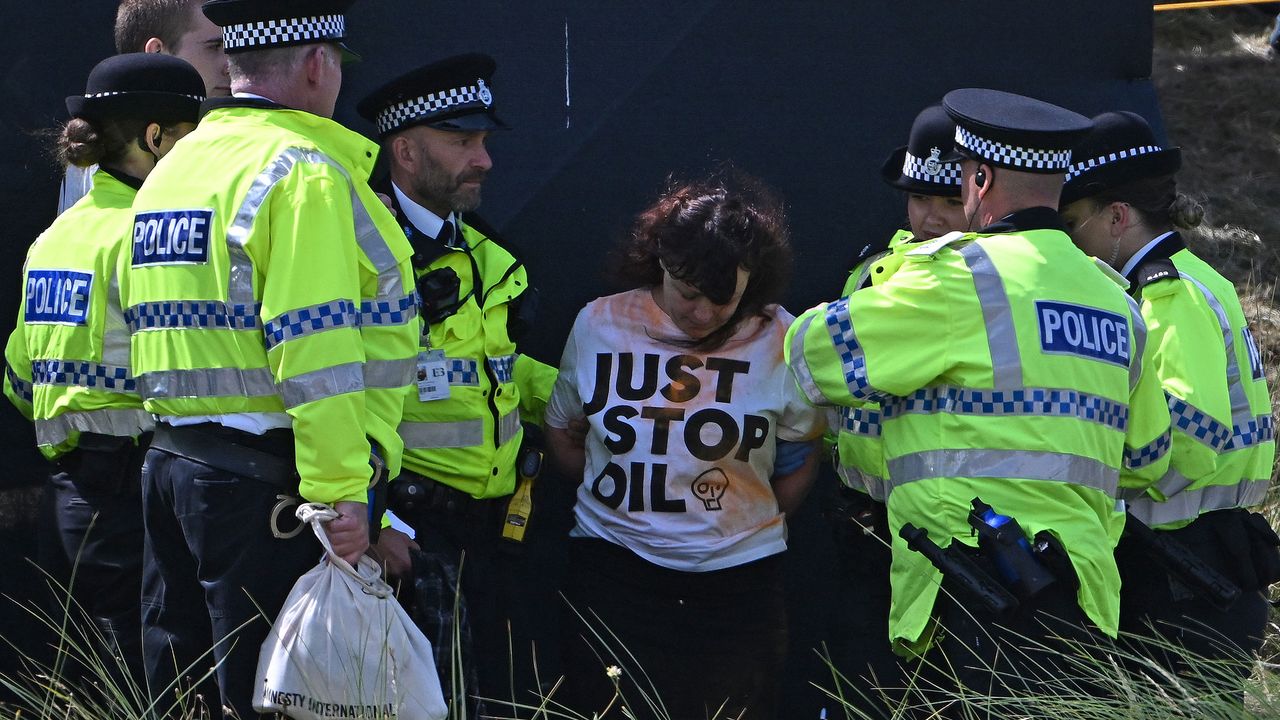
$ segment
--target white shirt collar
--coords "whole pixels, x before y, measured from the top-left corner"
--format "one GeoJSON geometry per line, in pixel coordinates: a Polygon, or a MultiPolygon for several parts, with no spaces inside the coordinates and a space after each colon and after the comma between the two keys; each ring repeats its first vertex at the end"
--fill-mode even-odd
{"type": "MultiPolygon", "coordinates": [[[[405,195],[393,181],[392,188],[395,196],[401,209],[410,223],[419,231],[430,237],[438,238],[445,221],[433,212],[417,203],[405,195]]],[[[447,219],[452,222],[456,233],[458,228],[457,221],[452,212],[447,219]]]]}
{"type": "Polygon", "coordinates": [[[1151,250],[1162,241],[1174,233],[1174,231],[1169,231],[1158,236],[1150,241],[1145,245],[1129,259],[1121,270],[1120,274],[1127,278],[1130,274],[1151,250]]]}
{"type": "Polygon", "coordinates": [[[262,95],[242,91],[233,93],[233,97],[237,98],[262,100],[265,101],[275,103],[275,101],[262,95]]]}

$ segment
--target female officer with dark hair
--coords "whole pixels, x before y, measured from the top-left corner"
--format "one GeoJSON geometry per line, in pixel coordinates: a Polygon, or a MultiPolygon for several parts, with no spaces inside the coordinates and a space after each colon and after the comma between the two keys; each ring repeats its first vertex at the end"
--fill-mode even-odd
{"type": "Polygon", "coordinates": [[[1146,344],[1169,403],[1173,431],[1170,470],[1152,489],[1129,501],[1129,527],[1116,552],[1122,580],[1121,629],[1140,636],[1163,638],[1146,650],[1174,671],[1192,669],[1171,647],[1181,647],[1201,657],[1236,660],[1242,678],[1251,672],[1253,653],[1261,646],[1267,618],[1266,587],[1277,578],[1276,536],[1262,516],[1245,509],[1264,501],[1275,455],[1270,398],[1260,357],[1233,285],[1188,248],[1178,230],[1198,226],[1203,210],[1177,190],[1175,175],[1182,163],[1179,148],[1161,148],[1144,118],[1129,112],[1110,112],[1094,118],[1095,128],[1074,151],[1062,198],[1063,216],[1075,244],[1125,275],[1148,328],[1146,344]],[[1134,527],[1139,522],[1154,529],[1159,537],[1182,545],[1241,591],[1235,599],[1208,591],[1188,568],[1168,568],[1134,527]]]}
{"type": "Polygon", "coordinates": [[[587,625],[571,614],[566,618],[566,705],[599,712],[613,693],[603,665],[620,665],[630,711],[648,718],[636,688],[661,701],[673,718],[710,717],[725,702],[722,717],[773,718],[787,641],[780,561],[786,546],[785,514],[795,511],[811,484],[816,464],[812,441],[823,432],[822,414],[808,405],[787,375],[781,342],[791,316],[777,305],[792,263],[782,207],[751,182],[713,180],[675,185],[639,217],[616,272],[628,291],[595,300],[579,313],[567,344],[546,417],[548,442],[566,477],[580,477],[565,597],[587,625]],[[589,427],[584,447],[573,441],[568,426],[585,418],[589,427]],[[775,445],[787,441],[804,444],[776,452],[775,445]]]}
{"type": "Polygon", "coordinates": [[[140,604],[143,537],[139,468],[153,419],[143,410],[129,363],[129,338],[118,297],[117,264],[129,255],[133,224],[132,201],[144,178],[177,141],[194,128],[205,92],[202,78],[189,63],[168,55],[138,53],[111,57],[98,64],[89,75],[85,94],[66,98],[71,118],[56,138],[59,158],[83,168],[98,163],[92,190],[59,218],[30,246],[24,270],[23,294],[17,326],[7,344],[4,393],[34,424],[39,449],[53,463],[49,483],[59,558],[75,569],[72,596],[135,674],[140,673],[140,604]]]}

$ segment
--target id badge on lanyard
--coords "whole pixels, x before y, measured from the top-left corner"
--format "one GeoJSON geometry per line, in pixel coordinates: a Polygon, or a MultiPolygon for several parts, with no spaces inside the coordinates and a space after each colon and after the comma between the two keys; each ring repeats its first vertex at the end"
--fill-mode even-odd
{"type": "Polygon", "coordinates": [[[443,350],[437,349],[420,351],[417,362],[417,377],[418,397],[421,402],[429,402],[448,398],[450,394],[446,359],[443,350]]]}

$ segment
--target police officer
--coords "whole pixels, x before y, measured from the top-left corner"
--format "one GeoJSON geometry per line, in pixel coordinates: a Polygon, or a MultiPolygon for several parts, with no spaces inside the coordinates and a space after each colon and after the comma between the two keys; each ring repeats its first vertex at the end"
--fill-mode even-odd
{"type": "MultiPolygon", "coordinates": [[[[844,675],[862,690],[864,697],[852,700],[871,712],[883,710],[884,703],[874,696],[901,686],[901,669],[886,634],[890,598],[889,577],[890,554],[884,502],[886,473],[880,439],[880,404],[867,402],[837,408],[838,418],[830,423],[836,434],[835,469],[842,483],[831,515],[836,526],[842,575],[851,582],[858,601],[849,604],[842,614],[846,628],[840,636],[831,638],[832,659],[844,675]]],[[[951,150],[956,127],[939,104],[921,110],[912,124],[907,145],[896,148],[880,168],[883,180],[906,195],[909,229],[896,232],[884,246],[873,243],[864,248],[841,293],[844,297],[867,285],[882,283],[901,263],[905,252],[915,243],[931,240],[945,233],[966,227],[960,192],[960,162],[940,157],[951,150]]]]}
{"type": "Polygon", "coordinates": [[[282,496],[329,504],[341,514],[324,527],[336,553],[354,564],[369,546],[369,488],[381,475],[398,473],[402,446],[395,432],[412,375],[418,332],[408,241],[368,184],[377,146],[330,120],[341,84],[348,0],[208,0],[203,12],[223,29],[234,95],[208,103],[199,127],[157,169],[135,199],[132,244],[120,285],[140,393],[159,421],[144,467],[146,538],[143,605],[144,649],[151,690],[170,698],[176,670],[181,690],[216,662],[216,688],[201,687],[202,700],[252,718],[251,698],[258,648],[270,627],[260,616],[274,617],[296,579],[316,563],[320,548],[308,530],[291,536],[272,513],[292,514],[282,496]]]}
{"type": "MultiPolygon", "coordinates": [[[[114,32],[116,52],[121,54],[143,52],[173,55],[190,63],[201,75],[205,84],[205,94],[211,98],[229,95],[226,57],[222,51],[221,31],[207,19],[200,10],[200,0],[121,0],[115,17],[114,32]]],[[[62,213],[86,194],[92,185],[92,177],[95,167],[81,168],[69,163],[66,167],[59,195],[58,214],[62,213]]]]}
{"type": "Polygon", "coordinates": [[[1156,380],[1143,363],[1144,326],[1119,283],[1098,270],[1064,232],[1056,209],[1071,145],[1091,127],[1088,119],[1048,103],[995,90],[965,89],[948,93],[942,105],[957,125],[954,156],[962,163],[962,193],[970,232],[951,233],[911,248],[888,280],[805,312],[789,330],[788,357],[797,381],[814,403],[847,405],[868,399],[882,402],[881,432],[887,477],[887,509],[892,541],[890,640],[918,651],[928,642],[933,619],[946,630],[928,658],[963,685],[987,695],[1025,690],[1063,664],[1059,638],[1090,640],[1096,631],[1116,635],[1120,584],[1112,551],[1124,521],[1115,505],[1119,487],[1147,487],[1167,468],[1168,419],[1156,380]],[[1047,588],[1023,588],[1001,574],[992,557],[1000,547],[977,547],[969,517],[975,497],[1019,523],[1028,540],[1038,535],[1051,550],[1034,561],[1054,568],[1047,588]],[[1004,594],[967,592],[960,575],[939,576],[926,557],[909,548],[925,546],[913,527],[927,531],[927,539],[1009,586],[1004,594]]]}
{"type": "Polygon", "coordinates": [[[1181,647],[1202,658],[1231,659],[1242,678],[1252,671],[1252,657],[1261,645],[1267,618],[1266,587],[1277,578],[1275,535],[1265,518],[1246,509],[1265,500],[1275,454],[1271,403],[1260,356],[1233,285],[1188,249],[1178,230],[1196,227],[1203,212],[1195,202],[1177,192],[1175,176],[1182,162],[1179,148],[1163,148],[1142,116],[1127,112],[1108,112],[1094,118],[1095,129],[1075,148],[1063,193],[1063,217],[1074,240],[1085,252],[1104,259],[1127,279],[1149,329],[1147,344],[1168,402],[1173,430],[1169,470],[1156,485],[1128,502],[1132,522],[1154,527],[1165,540],[1178,543],[1239,588],[1239,597],[1226,603],[1188,579],[1187,568],[1175,569],[1157,561],[1139,533],[1129,532],[1119,543],[1117,555],[1122,581],[1121,630],[1164,639],[1145,649],[1173,671],[1189,671],[1190,665],[1168,646],[1181,647]]]}
{"type": "Polygon", "coordinates": [[[405,445],[404,472],[391,488],[391,509],[414,529],[417,541],[444,582],[435,585],[446,595],[425,605],[432,617],[417,616],[437,650],[443,686],[450,688],[455,620],[474,637],[475,653],[463,652],[465,667],[474,656],[479,668],[479,695],[491,698],[508,697],[511,680],[508,659],[528,659],[528,589],[519,588],[522,571],[511,552],[515,544],[503,540],[503,525],[517,480],[517,455],[523,439],[522,418],[540,424],[556,374],[554,369],[518,352],[516,343],[526,329],[535,296],[516,250],[473,212],[480,205],[482,185],[493,163],[485,146],[490,133],[507,128],[495,113],[492,80],[496,64],[487,54],[465,54],[440,60],[397,77],[369,94],[357,105],[360,114],[375,124],[390,173],[384,188],[413,247],[413,266],[424,310],[419,344],[417,393],[409,396],[399,431],[405,445]],[[471,621],[452,617],[452,589],[463,552],[462,585],[471,621]]]}
{"type": "MultiPolygon", "coordinates": [[[[102,60],[90,73],[84,94],[66,98],[71,118],[58,137],[58,155],[78,168],[99,164],[91,191],[43,233],[27,251],[19,322],[6,345],[5,395],[34,423],[39,450],[54,464],[49,479],[60,559],[75,569],[74,578],[58,577],[72,589],[72,599],[91,618],[136,678],[140,678],[141,658],[139,620],[143,537],[139,468],[154,421],[143,409],[130,364],[128,338],[115,288],[117,262],[132,226],[131,206],[137,190],[158,161],[195,126],[205,87],[189,63],[169,56],[128,54],[102,60]]],[[[102,661],[109,670],[117,669],[107,655],[102,661]]],[[[92,633],[77,641],[92,641],[92,633]]]]}

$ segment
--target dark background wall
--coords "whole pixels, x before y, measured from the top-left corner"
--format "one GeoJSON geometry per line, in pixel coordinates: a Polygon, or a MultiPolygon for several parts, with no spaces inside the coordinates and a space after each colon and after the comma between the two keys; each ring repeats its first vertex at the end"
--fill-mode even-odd
{"type": "MultiPolygon", "coordinates": [[[[499,68],[493,86],[498,111],[515,129],[492,138],[494,162],[481,212],[523,250],[542,298],[539,331],[527,351],[554,363],[577,308],[607,290],[600,280],[603,257],[671,172],[691,175],[727,160],[767,181],[788,200],[798,267],[787,305],[795,312],[837,292],[856,248],[897,228],[905,219],[903,197],[881,184],[877,168],[890,150],[903,142],[914,113],[956,86],[988,86],[1029,94],[1092,115],[1108,109],[1134,109],[1160,125],[1151,82],[1152,19],[1150,3],[1139,0],[1079,0],[1069,3],[1014,0],[505,0],[379,0],[356,4],[350,17],[352,44],[366,60],[348,68],[338,119],[364,132],[371,130],[351,109],[364,92],[402,70],[456,52],[483,50],[497,57],[499,68]]],[[[50,166],[34,133],[64,120],[63,97],[81,90],[89,68],[112,50],[110,29],[115,2],[54,0],[4,8],[11,32],[0,50],[0,316],[0,331],[7,335],[17,308],[20,269],[26,246],[53,218],[58,173],[50,166]]],[[[839,605],[853,601],[853,590],[832,579],[828,533],[816,510],[823,490],[792,523],[791,577],[796,647],[788,694],[799,717],[817,717],[803,684],[824,678],[811,649],[840,630],[839,605]]],[[[6,405],[0,409],[0,454],[8,471],[0,476],[0,488],[37,479],[39,466],[28,424],[6,405]]],[[[29,549],[29,517],[11,516],[0,518],[0,551],[12,557],[29,549]]],[[[556,545],[549,540],[540,557],[555,575],[556,545]]],[[[0,575],[0,591],[20,573],[9,562],[0,575]]]]}

